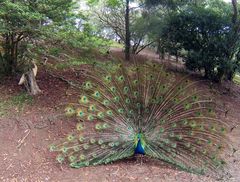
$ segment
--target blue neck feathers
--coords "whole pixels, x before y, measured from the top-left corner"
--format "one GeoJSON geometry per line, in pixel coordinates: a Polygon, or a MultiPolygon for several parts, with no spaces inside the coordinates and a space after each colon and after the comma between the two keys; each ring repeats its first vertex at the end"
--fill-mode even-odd
{"type": "Polygon", "coordinates": [[[143,154],[144,156],[145,153],[144,148],[142,146],[141,141],[142,140],[138,139],[137,147],[135,149],[135,154],[143,154]]]}

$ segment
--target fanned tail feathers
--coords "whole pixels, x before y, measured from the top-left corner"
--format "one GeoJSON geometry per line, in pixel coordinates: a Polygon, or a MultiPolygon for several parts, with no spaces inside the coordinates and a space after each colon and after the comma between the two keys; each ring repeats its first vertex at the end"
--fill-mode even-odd
{"type": "Polygon", "coordinates": [[[65,111],[67,115],[76,117],[78,121],[75,131],[58,144],[51,146],[51,150],[59,153],[57,160],[61,163],[65,161],[69,161],[71,166],[75,168],[92,165],[104,164],[132,156],[136,153],[139,143],[146,155],[172,164],[179,168],[191,172],[204,173],[218,170],[225,163],[219,156],[220,151],[227,145],[225,134],[228,130],[228,125],[217,118],[214,112],[214,105],[211,99],[203,96],[205,91],[196,87],[197,82],[190,81],[187,77],[179,79],[176,75],[165,70],[161,65],[150,62],[141,62],[127,65],[120,64],[113,64],[110,69],[103,68],[96,65],[87,67],[84,72],[85,81],[82,86],[81,90],[81,94],[76,103],[69,104],[65,111]]]}

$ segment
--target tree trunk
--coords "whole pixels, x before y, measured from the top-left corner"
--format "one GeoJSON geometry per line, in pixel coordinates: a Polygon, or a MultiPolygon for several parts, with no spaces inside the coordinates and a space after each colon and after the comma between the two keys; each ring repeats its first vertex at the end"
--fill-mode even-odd
{"type": "Polygon", "coordinates": [[[5,70],[4,70],[6,74],[11,74],[12,72],[12,65],[11,67],[13,60],[12,62],[11,53],[11,43],[10,36],[9,34],[5,34],[5,44],[3,48],[4,48],[4,52],[5,70]]]}
{"type": "Polygon", "coordinates": [[[171,56],[169,52],[168,54],[168,60],[170,61],[171,60],[171,56]]]}
{"type": "Polygon", "coordinates": [[[23,74],[19,82],[19,85],[25,84],[24,85],[30,95],[37,95],[43,92],[40,90],[35,78],[37,74],[37,67],[35,63],[34,65],[35,67],[31,69],[27,72],[23,74]]]}
{"type": "Polygon", "coordinates": [[[229,52],[230,55],[229,56],[231,60],[233,58],[235,53],[234,48],[235,50],[236,42],[238,41],[240,26],[240,24],[238,16],[239,14],[238,9],[238,5],[237,0],[232,0],[233,14],[232,18],[233,30],[231,37],[230,37],[228,46],[230,51],[229,52]]]}
{"type": "Polygon", "coordinates": [[[176,59],[177,64],[179,61],[178,51],[176,49],[175,53],[176,59]]]}
{"type": "Polygon", "coordinates": [[[29,94],[32,95],[36,95],[42,92],[39,88],[37,84],[36,79],[34,75],[33,70],[31,70],[25,74],[26,81],[25,82],[25,86],[27,89],[29,94]]]}
{"type": "Polygon", "coordinates": [[[237,4],[237,0],[232,0],[233,10],[233,14],[232,21],[234,25],[237,23],[238,15],[238,9],[237,4]]]}
{"type": "Polygon", "coordinates": [[[11,38],[11,53],[10,57],[11,61],[12,61],[10,67],[11,65],[11,70],[13,74],[16,70],[17,55],[15,54],[16,52],[16,46],[14,33],[12,33],[11,38]]]}
{"type": "Polygon", "coordinates": [[[14,34],[15,33],[10,33],[12,34],[6,34],[4,35],[5,39],[5,44],[3,48],[4,48],[4,57],[6,64],[6,70],[5,70],[7,74],[13,74],[16,70],[17,66],[18,50],[18,43],[14,34]]]}
{"type": "Polygon", "coordinates": [[[129,0],[126,0],[126,5],[125,20],[125,29],[126,33],[125,44],[125,58],[126,60],[130,60],[130,49],[131,45],[130,44],[130,30],[129,15],[129,0]]]}
{"type": "Polygon", "coordinates": [[[160,47],[159,59],[160,58],[162,60],[166,59],[165,58],[165,50],[162,44],[160,47]]]}

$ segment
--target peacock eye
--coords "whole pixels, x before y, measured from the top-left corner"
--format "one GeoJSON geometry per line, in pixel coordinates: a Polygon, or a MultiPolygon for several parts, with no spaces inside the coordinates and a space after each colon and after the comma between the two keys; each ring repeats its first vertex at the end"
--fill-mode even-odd
{"type": "Polygon", "coordinates": [[[138,91],[134,91],[134,96],[137,97],[138,97],[139,94],[138,91]]]}
{"type": "Polygon", "coordinates": [[[113,92],[116,92],[116,87],[112,87],[109,89],[113,92]]]}
{"type": "Polygon", "coordinates": [[[95,139],[91,138],[90,141],[91,144],[93,144],[97,141],[95,139]]]}
{"type": "Polygon", "coordinates": [[[78,123],[77,126],[77,130],[80,131],[84,129],[84,127],[82,123],[78,123]]]}
{"type": "Polygon", "coordinates": [[[80,135],[79,140],[82,144],[85,140],[86,139],[82,136],[81,137],[80,135]]]}
{"type": "Polygon", "coordinates": [[[124,81],[124,76],[120,76],[119,78],[118,76],[118,81],[124,81]]]}
{"type": "Polygon", "coordinates": [[[210,107],[208,110],[209,113],[212,113],[213,111],[210,107]]]}
{"type": "Polygon", "coordinates": [[[55,145],[50,145],[49,150],[51,152],[55,151],[57,148],[55,145]]]}
{"type": "Polygon", "coordinates": [[[79,159],[82,161],[86,159],[84,158],[86,158],[84,154],[81,154],[79,157],[79,159]]]}
{"type": "Polygon", "coordinates": [[[74,138],[74,136],[72,135],[68,135],[67,139],[70,141],[72,141],[74,138]]]}
{"type": "Polygon", "coordinates": [[[124,109],[120,108],[119,110],[118,108],[118,112],[122,114],[123,112],[124,114],[124,109]]]}
{"type": "Polygon", "coordinates": [[[124,87],[124,94],[127,94],[129,90],[129,87],[124,87]]]}
{"type": "Polygon", "coordinates": [[[133,82],[135,85],[139,83],[139,81],[138,80],[134,80],[134,82],[133,82]]]}
{"type": "Polygon", "coordinates": [[[110,76],[106,76],[105,78],[106,82],[107,80],[108,82],[112,80],[112,77],[110,76]]]}
{"type": "Polygon", "coordinates": [[[64,159],[65,159],[63,155],[58,155],[56,158],[56,159],[59,163],[63,163],[64,159]]]}
{"type": "Polygon", "coordinates": [[[67,153],[68,152],[68,148],[66,147],[64,147],[60,150],[64,153],[67,153]]]}

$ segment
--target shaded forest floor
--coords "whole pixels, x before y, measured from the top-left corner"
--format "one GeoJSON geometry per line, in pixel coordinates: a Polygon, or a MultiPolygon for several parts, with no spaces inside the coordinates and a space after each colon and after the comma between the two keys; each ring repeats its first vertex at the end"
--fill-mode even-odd
{"type": "MultiPolygon", "coordinates": [[[[68,133],[75,128],[75,122],[62,116],[64,105],[75,99],[78,92],[74,89],[65,81],[50,74],[41,67],[37,79],[38,83],[43,92],[42,94],[34,98],[27,96],[24,92],[23,88],[16,86],[18,81],[6,78],[0,85],[0,181],[64,181],[68,182],[81,181],[97,181],[101,182],[108,181],[134,181],[173,182],[178,181],[185,182],[216,181],[218,180],[205,176],[200,176],[179,171],[164,164],[145,157],[136,157],[107,165],[77,169],[72,169],[67,166],[61,166],[57,164],[53,155],[48,150],[48,146],[60,137],[64,137],[68,133]]],[[[221,86],[216,86],[210,91],[216,98],[218,106],[225,110],[227,115],[220,113],[223,119],[234,123],[235,128],[229,136],[234,146],[238,150],[233,154],[225,154],[229,165],[230,178],[219,179],[222,181],[236,182],[240,181],[240,129],[238,126],[240,122],[240,87],[229,83],[225,83],[221,86]]],[[[60,76],[70,80],[74,80],[81,81],[81,78],[74,69],[63,69],[60,76]]],[[[157,59],[156,55],[149,52],[144,53],[148,58],[157,59]]],[[[55,75],[59,75],[59,70],[51,72],[55,75]]],[[[119,55],[123,53],[114,50],[114,54],[119,55]]],[[[200,86],[207,87],[202,82],[200,86]]]]}

